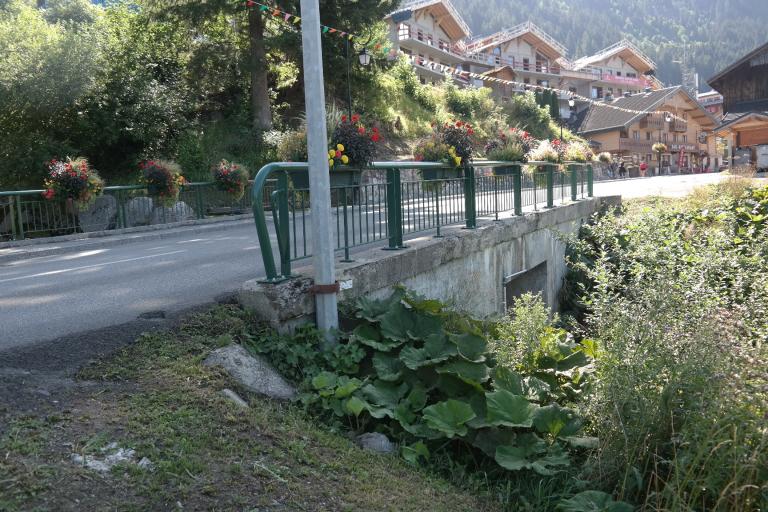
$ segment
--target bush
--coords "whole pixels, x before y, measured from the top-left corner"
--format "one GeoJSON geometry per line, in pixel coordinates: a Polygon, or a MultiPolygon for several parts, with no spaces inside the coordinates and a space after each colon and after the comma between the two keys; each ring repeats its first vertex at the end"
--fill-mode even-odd
{"type": "Polygon", "coordinates": [[[302,130],[288,131],[282,138],[277,148],[278,159],[282,161],[291,162],[308,162],[306,130],[302,130]]]}
{"type": "Polygon", "coordinates": [[[519,94],[512,97],[510,102],[504,104],[503,111],[506,116],[506,124],[510,126],[516,126],[529,132],[534,138],[541,139],[546,139],[552,136],[550,125],[552,121],[548,108],[540,107],[537,105],[535,97],[531,91],[524,94],[519,94]]]}
{"type": "Polygon", "coordinates": [[[169,207],[173,206],[177,201],[181,186],[185,183],[180,166],[174,162],[159,160],[148,160],[139,164],[142,175],[142,182],[146,184],[148,195],[152,196],[157,201],[164,206],[169,207]]]}

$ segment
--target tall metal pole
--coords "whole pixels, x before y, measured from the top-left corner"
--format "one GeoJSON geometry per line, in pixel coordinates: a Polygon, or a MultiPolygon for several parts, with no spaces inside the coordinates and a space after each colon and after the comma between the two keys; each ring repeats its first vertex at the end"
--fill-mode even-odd
{"type": "Polygon", "coordinates": [[[337,290],[335,284],[335,267],[332,234],[329,167],[327,153],[328,143],[327,139],[319,5],[318,0],[301,0],[303,65],[307,131],[311,219],[311,224],[313,235],[313,262],[315,274],[315,288],[316,320],[318,328],[326,333],[326,339],[332,340],[331,331],[338,328],[337,290]]]}
{"type": "Polygon", "coordinates": [[[350,48],[349,39],[348,36],[345,40],[345,47],[346,69],[348,92],[348,118],[351,123],[352,111],[352,99],[351,88],[350,65],[350,55],[349,50],[350,48]]]}

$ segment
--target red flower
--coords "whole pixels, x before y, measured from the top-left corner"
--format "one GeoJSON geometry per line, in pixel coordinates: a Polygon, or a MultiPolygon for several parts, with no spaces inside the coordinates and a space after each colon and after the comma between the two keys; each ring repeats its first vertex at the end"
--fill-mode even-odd
{"type": "Polygon", "coordinates": [[[473,135],[474,134],[474,130],[472,130],[471,128],[467,130],[467,134],[469,135],[473,135]]]}
{"type": "Polygon", "coordinates": [[[353,114],[351,119],[353,123],[357,123],[359,120],[360,116],[357,114],[353,114]]]}
{"type": "Polygon", "coordinates": [[[252,0],[247,0],[246,4],[248,8],[249,7],[253,7],[255,4],[256,3],[252,0]]]}
{"type": "Polygon", "coordinates": [[[335,154],[336,158],[341,158],[342,154],[342,152],[338,150],[337,150],[335,154]]]}
{"type": "Polygon", "coordinates": [[[380,139],[380,137],[378,133],[374,133],[371,137],[371,140],[374,142],[378,142],[380,139]]]}
{"type": "Polygon", "coordinates": [[[455,124],[456,127],[460,128],[462,126],[462,122],[461,121],[457,121],[455,124]]]}
{"type": "Polygon", "coordinates": [[[341,118],[342,122],[347,122],[347,117],[346,115],[342,115],[341,118]]]}
{"type": "Polygon", "coordinates": [[[423,159],[423,155],[417,155],[419,154],[415,155],[415,157],[414,157],[416,161],[422,161],[423,159]]]}
{"type": "Polygon", "coordinates": [[[361,126],[361,127],[358,128],[358,133],[361,134],[365,134],[365,128],[361,126]]]}
{"type": "Polygon", "coordinates": [[[529,135],[530,134],[526,131],[523,131],[522,133],[522,137],[527,138],[529,135]]]}

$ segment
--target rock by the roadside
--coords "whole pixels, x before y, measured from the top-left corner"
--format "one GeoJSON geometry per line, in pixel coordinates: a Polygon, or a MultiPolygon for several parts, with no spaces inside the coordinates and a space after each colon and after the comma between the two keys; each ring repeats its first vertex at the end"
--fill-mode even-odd
{"type": "Polygon", "coordinates": [[[93,204],[87,210],[78,212],[79,224],[83,232],[94,232],[106,230],[112,226],[116,217],[117,211],[117,202],[114,196],[110,195],[103,195],[96,198],[93,204]]]}
{"type": "Polygon", "coordinates": [[[296,391],[293,386],[284,379],[266,360],[250,354],[241,345],[233,344],[213,351],[203,363],[207,366],[221,366],[231,377],[248,390],[272,398],[280,400],[289,400],[296,397],[296,391]]]}
{"type": "Polygon", "coordinates": [[[183,201],[179,201],[172,207],[165,207],[159,206],[153,209],[150,220],[151,225],[159,224],[181,222],[194,219],[196,218],[194,210],[183,201]]]}
{"type": "Polygon", "coordinates": [[[230,389],[226,388],[221,391],[222,395],[229,400],[240,407],[245,408],[249,408],[248,403],[243,400],[237,393],[230,389]]]}
{"type": "Polygon", "coordinates": [[[395,452],[397,446],[389,440],[386,435],[379,433],[365,433],[356,437],[355,442],[362,448],[367,450],[386,454],[395,452]]]}
{"type": "Polygon", "coordinates": [[[129,227],[148,225],[154,208],[154,201],[149,197],[136,197],[129,200],[125,205],[126,226],[129,227]]]}

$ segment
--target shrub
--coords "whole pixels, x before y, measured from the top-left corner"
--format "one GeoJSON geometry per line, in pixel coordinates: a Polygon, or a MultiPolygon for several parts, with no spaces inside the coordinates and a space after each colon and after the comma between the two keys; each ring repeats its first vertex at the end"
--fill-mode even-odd
{"type": "Polygon", "coordinates": [[[453,148],[456,154],[461,160],[460,164],[466,166],[471,164],[475,144],[474,135],[474,130],[471,124],[456,120],[439,125],[436,125],[436,133],[439,140],[443,143],[453,148]]]}
{"type": "Polygon", "coordinates": [[[186,182],[182,175],[182,171],[179,165],[173,162],[160,160],[149,160],[140,163],[139,165],[142,175],[141,181],[146,184],[148,194],[163,205],[169,207],[174,205],[177,201],[181,186],[186,182]]]}
{"type": "Polygon", "coordinates": [[[226,160],[222,160],[212,173],[213,180],[218,190],[225,192],[231,195],[234,201],[238,201],[243,197],[249,178],[249,173],[245,168],[238,164],[226,160]]]}
{"type": "Polygon", "coordinates": [[[308,160],[306,131],[303,128],[302,130],[290,131],[284,135],[277,147],[277,153],[278,157],[281,161],[292,162],[307,162],[308,160]]]}
{"type": "Polygon", "coordinates": [[[588,144],[578,141],[574,141],[566,145],[566,148],[564,158],[567,161],[572,161],[582,163],[592,162],[593,157],[593,153],[588,144]]]}
{"type": "Polygon", "coordinates": [[[419,143],[414,150],[414,156],[416,161],[438,162],[444,162],[449,165],[456,167],[461,166],[461,158],[456,153],[455,148],[451,147],[434,137],[433,137],[419,143]]]}
{"type": "Polygon", "coordinates": [[[503,110],[506,116],[506,124],[513,126],[517,126],[531,133],[532,136],[539,139],[544,139],[552,136],[550,125],[552,121],[548,108],[539,107],[536,103],[535,95],[530,91],[523,94],[516,95],[511,98],[511,101],[504,104],[503,110]]]}
{"type": "Polygon", "coordinates": [[[612,161],[612,157],[610,153],[608,152],[602,152],[597,155],[597,157],[598,161],[604,163],[611,163],[612,161]]]}
{"type": "Polygon", "coordinates": [[[74,201],[81,210],[87,210],[98,196],[102,194],[104,186],[104,182],[99,176],[96,170],[92,169],[85,158],[79,157],[73,160],[68,157],[66,161],[52,160],[48,165],[48,176],[44,183],[46,189],[43,193],[43,197],[48,200],[60,199],[68,199],[74,201]]]}
{"type": "Polygon", "coordinates": [[[666,144],[659,142],[652,144],[652,151],[655,153],[664,153],[668,151],[666,144]]]}
{"type": "Polygon", "coordinates": [[[548,140],[541,140],[536,147],[532,149],[528,155],[528,160],[533,161],[553,163],[558,163],[560,160],[560,153],[553,143],[548,140]]]}
{"type": "Polygon", "coordinates": [[[525,162],[533,141],[528,132],[520,130],[516,128],[511,128],[507,131],[499,132],[497,138],[490,140],[484,147],[486,155],[489,159],[503,161],[514,161],[525,162]]]}

